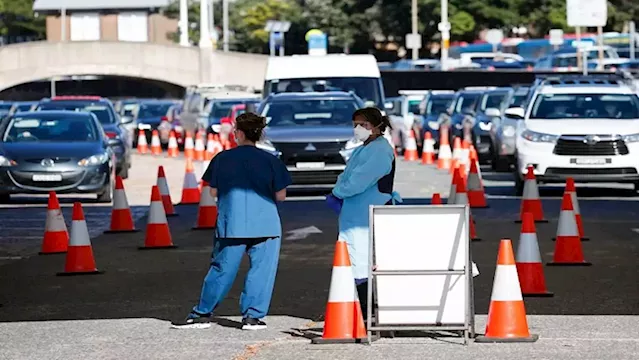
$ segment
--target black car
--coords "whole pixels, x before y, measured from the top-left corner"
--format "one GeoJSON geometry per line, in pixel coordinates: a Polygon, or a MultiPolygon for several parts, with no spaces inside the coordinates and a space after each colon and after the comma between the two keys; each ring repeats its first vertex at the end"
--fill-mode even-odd
{"type": "Polygon", "coordinates": [[[355,94],[343,92],[306,92],[304,93],[282,93],[269,95],[261,105],[258,112],[268,120],[264,140],[257,144],[258,147],[279,157],[286,165],[292,177],[294,187],[329,187],[335,185],[338,176],[342,173],[353,150],[363,144],[353,139],[352,113],[365,105],[355,94]]]}
{"type": "Polygon", "coordinates": [[[61,110],[78,111],[88,111],[94,114],[101,124],[109,140],[109,144],[116,156],[117,160],[116,170],[119,176],[125,179],[128,177],[128,172],[131,165],[131,157],[132,141],[130,133],[126,130],[126,125],[133,120],[126,118],[121,118],[116,112],[113,105],[110,100],[97,96],[58,96],[52,98],[44,99],[39,102],[35,109],[37,111],[61,110]]]}
{"type": "Polygon", "coordinates": [[[475,115],[475,109],[483,93],[488,90],[493,89],[486,87],[467,87],[457,91],[447,111],[443,116],[442,125],[449,128],[450,145],[454,145],[453,141],[455,137],[459,137],[464,141],[466,133],[467,140],[471,141],[470,128],[469,124],[473,124],[473,119],[475,115]],[[464,124],[467,124],[466,128],[464,124]]]}
{"type": "Polygon", "coordinates": [[[441,91],[435,90],[429,92],[422,100],[419,107],[422,118],[422,123],[420,129],[419,135],[421,139],[424,139],[426,132],[430,132],[433,140],[435,149],[438,149],[440,140],[441,115],[445,113],[451,102],[454,97],[453,91],[441,91]]]}
{"type": "Polygon", "coordinates": [[[144,131],[146,138],[148,144],[149,142],[150,144],[153,130],[157,130],[162,121],[166,116],[169,109],[178,102],[174,100],[143,100],[138,102],[136,111],[135,112],[135,119],[138,131],[133,140],[133,147],[137,146],[137,143],[140,129],[144,131]]]}
{"type": "Polygon", "coordinates": [[[490,90],[482,94],[474,109],[470,118],[471,134],[471,143],[476,147],[480,163],[491,162],[495,156],[495,150],[492,139],[491,134],[492,127],[495,126],[506,106],[510,94],[514,90],[506,87],[502,87],[490,90]]]}
{"type": "Polygon", "coordinates": [[[0,144],[0,200],[7,202],[11,194],[30,193],[45,193],[52,191],[59,193],[95,193],[99,202],[111,202],[115,177],[115,155],[109,143],[109,139],[96,116],[89,112],[61,111],[18,112],[8,117],[0,123],[0,133],[2,137],[0,144]]]}

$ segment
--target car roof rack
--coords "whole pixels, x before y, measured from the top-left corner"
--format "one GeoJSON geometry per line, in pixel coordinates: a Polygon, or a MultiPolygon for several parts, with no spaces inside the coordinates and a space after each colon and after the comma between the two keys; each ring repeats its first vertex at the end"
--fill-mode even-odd
{"type": "Polygon", "coordinates": [[[578,74],[567,74],[565,75],[559,75],[537,76],[535,83],[537,85],[551,86],[556,85],[614,85],[619,86],[624,79],[625,78],[617,74],[590,74],[586,75],[578,74]]]}

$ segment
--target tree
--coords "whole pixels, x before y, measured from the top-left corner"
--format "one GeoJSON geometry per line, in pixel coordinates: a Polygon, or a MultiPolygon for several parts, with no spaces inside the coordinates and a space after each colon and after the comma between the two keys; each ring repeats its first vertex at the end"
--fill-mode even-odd
{"type": "Polygon", "coordinates": [[[35,17],[33,10],[33,0],[0,0],[0,36],[5,36],[9,38],[22,36],[27,37],[35,37],[39,39],[43,39],[46,32],[45,22],[43,17],[35,17]]]}

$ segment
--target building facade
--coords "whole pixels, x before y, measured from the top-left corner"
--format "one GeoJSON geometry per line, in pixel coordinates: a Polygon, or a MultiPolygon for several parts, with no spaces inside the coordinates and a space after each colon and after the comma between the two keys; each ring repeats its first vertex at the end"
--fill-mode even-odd
{"type": "Polygon", "coordinates": [[[172,0],[35,0],[33,10],[40,16],[46,16],[46,34],[47,40],[52,42],[69,41],[112,41],[147,42],[165,44],[174,43],[169,38],[170,34],[178,30],[178,20],[167,18],[161,10],[170,4],[172,0]]]}

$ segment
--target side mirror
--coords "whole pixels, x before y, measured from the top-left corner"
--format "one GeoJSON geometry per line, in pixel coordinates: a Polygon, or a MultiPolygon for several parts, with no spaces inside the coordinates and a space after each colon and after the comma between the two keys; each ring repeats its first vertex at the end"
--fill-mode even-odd
{"type": "Polygon", "coordinates": [[[498,109],[494,108],[487,108],[485,111],[485,115],[486,115],[489,117],[500,117],[501,115],[500,111],[498,109]]]}
{"type": "Polygon", "coordinates": [[[385,102],[384,105],[385,109],[389,110],[394,108],[392,107],[394,107],[392,102],[385,102]]]}
{"type": "Polygon", "coordinates": [[[511,107],[513,108],[509,108],[505,111],[505,115],[512,118],[519,119],[524,119],[525,113],[524,114],[524,109],[520,107],[511,107]]]}
{"type": "Polygon", "coordinates": [[[133,122],[133,118],[128,116],[122,116],[120,120],[121,120],[120,123],[123,124],[129,124],[133,122]]]}

